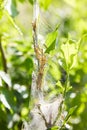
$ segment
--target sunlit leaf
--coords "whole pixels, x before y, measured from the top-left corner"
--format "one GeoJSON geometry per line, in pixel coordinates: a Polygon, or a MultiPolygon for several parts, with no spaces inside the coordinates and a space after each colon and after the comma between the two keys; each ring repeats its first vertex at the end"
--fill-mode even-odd
{"type": "Polygon", "coordinates": [[[27,116],[28,112],[28,109],[24,107],[21,112],[22,117],[23,116],[27,116]]]}
{"type": "Polygon", "coordinates": [[[44,8],[46,10],[49,6],[50,5],[52,0],[39,0],[39,2],[42,8],[44,8]]]}
{"type": "Polygon", "coordinates": [[[62,44],[61,47],[61,60],[64,65],[63,67],[67,70],[72,68],[72,66],[73,68],[76,62],[75,59],[77,58],[75,57],[78,52],[77,48],[76,47],[76,43],[74,43],[74,42],[70,40],[68,41],[67,42],[62,44]]]}
{"type": "Polygon", "coordinates": [[[4,13],[7,17],[9,21],[10,21],[13,26],[22,37],[23,35],[23,34],[21,30],[15,22],[13,18],[9,15],[7,11],[4,11],[4,13]]]}
{"type": "Polygon", "coordinates": [[[22,3],[26,0],[18,0],[22,3]]]}
{"type": "Polygon", "coordinates": [[[82,113],[83,112],[85,108],[85,104],[83,102],[79,107],[77,111],[77,113],[78,115],[82,113]]]}
{"type": "Polygon", "coordinates": [[[58,126],[55,126],[50,129],[52,130],[58,130],[58,126]]]}
{"type": "Polygon", "coordinates": [[[5,94],[0,94],[0,99],[3,104],[6,108],[11,109],[10,105],[9,105],[5,96],[3,95],[5,94]]]}
{"type": "Polygon", "coordinates": [[[55,62],[49,61],[49,66],[50,64],[49,68],[50,66],[50,70],[49,70],[51,75],[52,75],[55,80],[58,80],[60,78],[60,74],[58,66],[55,62]]]}
{"type": "Polygon", "coordinates": [[[0,76],[0,86],[2,86],[2,80],[0,76]]]}
{"type": "Polygon", "coordinates": [[[50,46],[46,49],[45,53],[49,53],[51,51],[55,49],[56,40],[54,40],[50,46]]]}
{"type": "Polygon", "coordinates": [[[70,117],[74,112],[76,110],[77,106],[75,106],[71,108],[70,109],[63,123],[63,125],[67,122],[70,117]]]}
{"type": "Polygon", "coordinates": [[[6,73],[2,71],[0,71],[0,76],[6,84],[10,87],[11,87],[11,81],[10,76],[6,73]]]}
{"type": "Polygon", "coordinates": [[[47,48],[45,52],[46,53],[51,53],[49,52],[55,49],[56,40],[58,32],[56,31],[53,32],[48,34],[46,40],[45,44],[47,48]]]}
{"type": "Polygon", "coordinates": [[[2,18],[3,14],[3,10],[1,8],[0,10],[0,20],[2,18]]]}
{"type": "Polygon", "coordinates": [[[3,14],[3,8],[4,4],[3,6],[4,1],[2,0],[0,0],[0,20],[2,18],[3,14]]]}
{"type": "Polygon", "coordinates": [[[18,13],[16,6],[16,1],[14,0],[10,0],[6,2],[6,6],[5,7],[9,14],[13,17],[15,17],[18,13]]]}
{"type": "Polygon", "coordinates": [[[62,89],[59,91],[64,92],[64,88],[59,80],[56,84],[59,89],[62,89]]]}

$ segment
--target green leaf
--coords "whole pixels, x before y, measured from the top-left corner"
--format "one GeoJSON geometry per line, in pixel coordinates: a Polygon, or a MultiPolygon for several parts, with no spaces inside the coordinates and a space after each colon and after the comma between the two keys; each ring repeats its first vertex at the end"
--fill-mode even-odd
{"type": "Polygon", "coordinates": [[[64,88],[59,80],[58,81],[56,84],[57,88],[58,86],[60,90],[62,92],[64,92],[64,88]]]}
{"type": "Polygon", "coordinates": [[[58,130],[58,126],[53,126],[52,128],[48,128],[47,130],[58,130]]]}
{"type": "Polygon", "coordinates": [[[0,77],[10,88],[11,86],[11,80],[9,75],[3,71],[0,71],[0,77]]]}
{"type": "Polygon", "coordinates": [[[2,18],[3,14],[3,10],[0,9],[0,20],[2,18]]]}
{"type": "Polygon", "coordinates": [[[58,126],[54,126],[50,129],[53,130],[58,130],[58,126]]]}
{"type": "Polygon", "coordinates": [[[46,49],[45,53],[51,53],[49,52],[55,49],[56,40],[54,40],[50,46],[46,49]]]}
{"type": "Polygon", "coordinates": [[[33,62],[31,58],[26,58],[23,63],[22,66],[26,68],[27,71],[31,73],[33,68],[33,62]]]}
{"type": "Polygon", "coordinates": [[[70,108],[68,113],[63,123],[64,124],[67,122],[70,117],[74,112],[76,110],[77,106],[73,106],[75,107],[70,108]]]}
{"type": "Polygon", "coordinates": [[[35,0],[28,0],[33,6],[34,1],[35,0]]]}
{"type": "Polygon", "coordinates": [[[0,86],[2,86],[2,80],[0,76],[0,86]]]}
{"type": "Polygon", "coordinates": [[[51,61],[49,61],[49,68],[50,70],[49,71],[52,76],[55,80],[59,80],[60,78],[60,72],[58,66],[55,62],[51,61]]]}
{"type": "Polygon", "coordinates": [[[56,39],[58,33],[57,30],[53,32],[48,34],[46,40],[45,44],[47,48],[45,52],[46,53],[51,53],[49,52],[55,49],[56,39]]]}
{"type": "Polygon", "coordinates": [[[13,26],[22,37],[23,35],[23,34],[21,30],[17,25],[14,20],[9,14],[7,11],[4,11],[4,13],[7,17],[9,21],[10,21],[13,26]]]}
{"type": "Polygon", "coordinates": [[[2,120],[5,121],[7,117],[7,112],[6,114],[5,109],[3,112],[4,106],[2,104],[1,100],[0,103],[0,123],[2,120]],[[5,118],[4,119],[4,117],[5,117],[5,118]]]}
{"type": "Polygon", "coordinates": [[[0,20],[2,18],[3,14],[3,2],[4,4],[3,0],[0,0],[0,20]]]}
{"type": "Polygon", "coordinates": [[[22,3],[26,0],[18,0],[22,3]]]}
{"type": "Polygon", "coordinates": [[[4,8],[3,7],[3,5],[4,1],[2,0],[0,0],[0,9],[4,8]]]}
{"type": "Polygon", "coordinates": [[[50,5],[52,0],[39,0],[39,2],[40,6],[46,10],[48,9],[49,5],[50,5]]]}
{"type": "Polygon", "coordinates": [[[61,47],[61,55],[60,53],[61,60],[64,66],[63,66],[65,69],[67,71],[71,69],[75,66],[76,62],[75,58],[76,60],[76,55],[78,51],[76,47],[76,43],[70,39],[71,40],[67,40],[67,42],[62,44],[61,47]]]}
{"type": "Polygon", "coordinates": [[[18,14],[17,8],[16,5],[16,1],[15,0],[11,0],[6,3],[6,8],[9,14],[13,17],[17,16],[18,14]]]}
{"type": "Polygon", "coordinates": [[[9,90],[6,88],[0,88],[1,96],[0,94],[1,98],[0,97],[1,101],[6,108],[13,110],[15,110],[16,102],[16,98],[13,93],[13,91],[9,90]]]}

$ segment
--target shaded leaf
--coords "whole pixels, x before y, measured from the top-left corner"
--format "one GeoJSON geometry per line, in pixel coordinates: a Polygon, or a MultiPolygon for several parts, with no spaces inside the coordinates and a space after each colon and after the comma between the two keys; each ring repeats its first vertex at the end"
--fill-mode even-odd
{"type": "Polygon", "coordinates": [[[4,96],[1,96],[5,98],[1,98],[5,100],[1,100],[4,106],[5,104],[5,108],[6,107],[9,109],[15,110],[16,104],[16,97],[14,95],[13,91],[11,91],[6,88],[0,88],[1,94],[4,96]],[[4,102],[5,101],[7,102],[4,102]]]}
{"type": "Polygon", "coordinates": [[[3,121],[5,121],[7,117],[7,115],[5,111],[3,111],[4,107],[3,105],[2,107],[2,102],[0,100],[0,122],[3,121]]]}
{"type": "Polygon", "coordinates": [[[33,1],[35,0],[28,0],[33,6],[33,1]]]}

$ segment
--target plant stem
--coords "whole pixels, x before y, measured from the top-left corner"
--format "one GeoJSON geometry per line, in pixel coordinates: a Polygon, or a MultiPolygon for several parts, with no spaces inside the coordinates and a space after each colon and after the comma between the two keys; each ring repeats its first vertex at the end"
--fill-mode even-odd
{"type": "Polygon", "coordinates": [[[69,86],[69,72],[67,70],[67,77],[65,85],[64,93],[64,97],[65,99],[67,89],[69,86]]]}
{"type": "Polygon", "coordinates": [[[8,73],[7,72],[7,63],[4,51],[2,44],[2,39],[0,35],[0,49],[1,53],[2,61],[4,72],[8,73]]]}
{"type": "Polygon", "coordinates": [[[40,105],[37,106],[39,111],[41,111],[37,114],[40,114],[44,121],[45,123],[45,125],[48,129],[48,124],[44,115],[41,110],[40,105]]]}
{"type": "Polygon", "coordinates": [[[60,117],[62,112],[62,108],[64,101],[65,100],[63,100],[60,105],[58,109],[58,113],[56,118],[53,123],[53,127],[54,126],[60,117]]]}

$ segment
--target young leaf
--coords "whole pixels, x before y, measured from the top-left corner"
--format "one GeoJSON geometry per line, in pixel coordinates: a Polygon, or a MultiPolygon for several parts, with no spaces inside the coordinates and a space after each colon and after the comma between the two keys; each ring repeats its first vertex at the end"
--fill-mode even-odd
{"type": "MultiPolygon", "coordinates": [[[[61,127],[61,128],[65,125],[70,117],[76,109],[78,107],[76,106],[75,106],[71,108],[70,109],[61,127]]],[[[61,129],[61,130],[62,130],[63,129],[61,129]]]]}
{"type": "Polygon", "coordinates": [[[13,26],[22,37],[23,35],[23,34],[21,30],[15,22],[13,18],[11,17],[7,11],[4,11],[4,13],[7,17],[9,21],[10,21],[13,26]]]}
{"type": "Polygon", "coordinates": [[[59,80],[60,78],[60,73],[58,67],[58,66],[55,62],[51,61],[49,61],[50,69],[49,71],[52,76],[55,80],[59,80]]]}
{"type": "Polygon", "coordinates": [[[58,126],[54,126],[50,129],[53,130],[58,130],[58,126]]]}
{"type": "Polygon", "coordinates": [[[58,126],[53,126],[52,128],[48,128],[47,130],[58,130],[58,126]]]}
{"type": "Polygon", "coordinates": [[[49,53],[51,51],[55,49],[55,45],[56,41],[55,39],[50,46],[46,49],[45,53],[49,53]]]}
{"type": "Polygon", "coordinates": [[[50,5],[52,0],[39,0],[39,4],[42,5],[40,6],[46,10],[48,9],[49,5],[50,5]]]}
{"type": "Polygon", "coordinates": [[[59,80],[56,84],[56,87],[57,85],[62,93],[64,91],[64,87],[62,85],[60,81],[59,80]]]}
{"type": "Polygon", "coordinates": [[[60,56],[61,54],[60,58],[61,56],[61,61],[63,61],[62,65],[63,64],[65,65],[63,66],[65,69],[67,71],[71,69],[73,69],[71,68],[75,65],[73,64],[77,62],[74,62],[74,61],[76,57],[75,57],[78,51],[76,47],[76,43],[70,39],[71,40],[69,40],[65,43],[61,45],[61,52],[60,56]]]}
{"type": "Polygon", "coordinates": [[[51,53],[49,52],[55,49],[56,39],[58,33],[56,29],[55,31],[48,34],[46,40],[45,44],[47,48],[45,52],[46,53],[51,53]]]}

